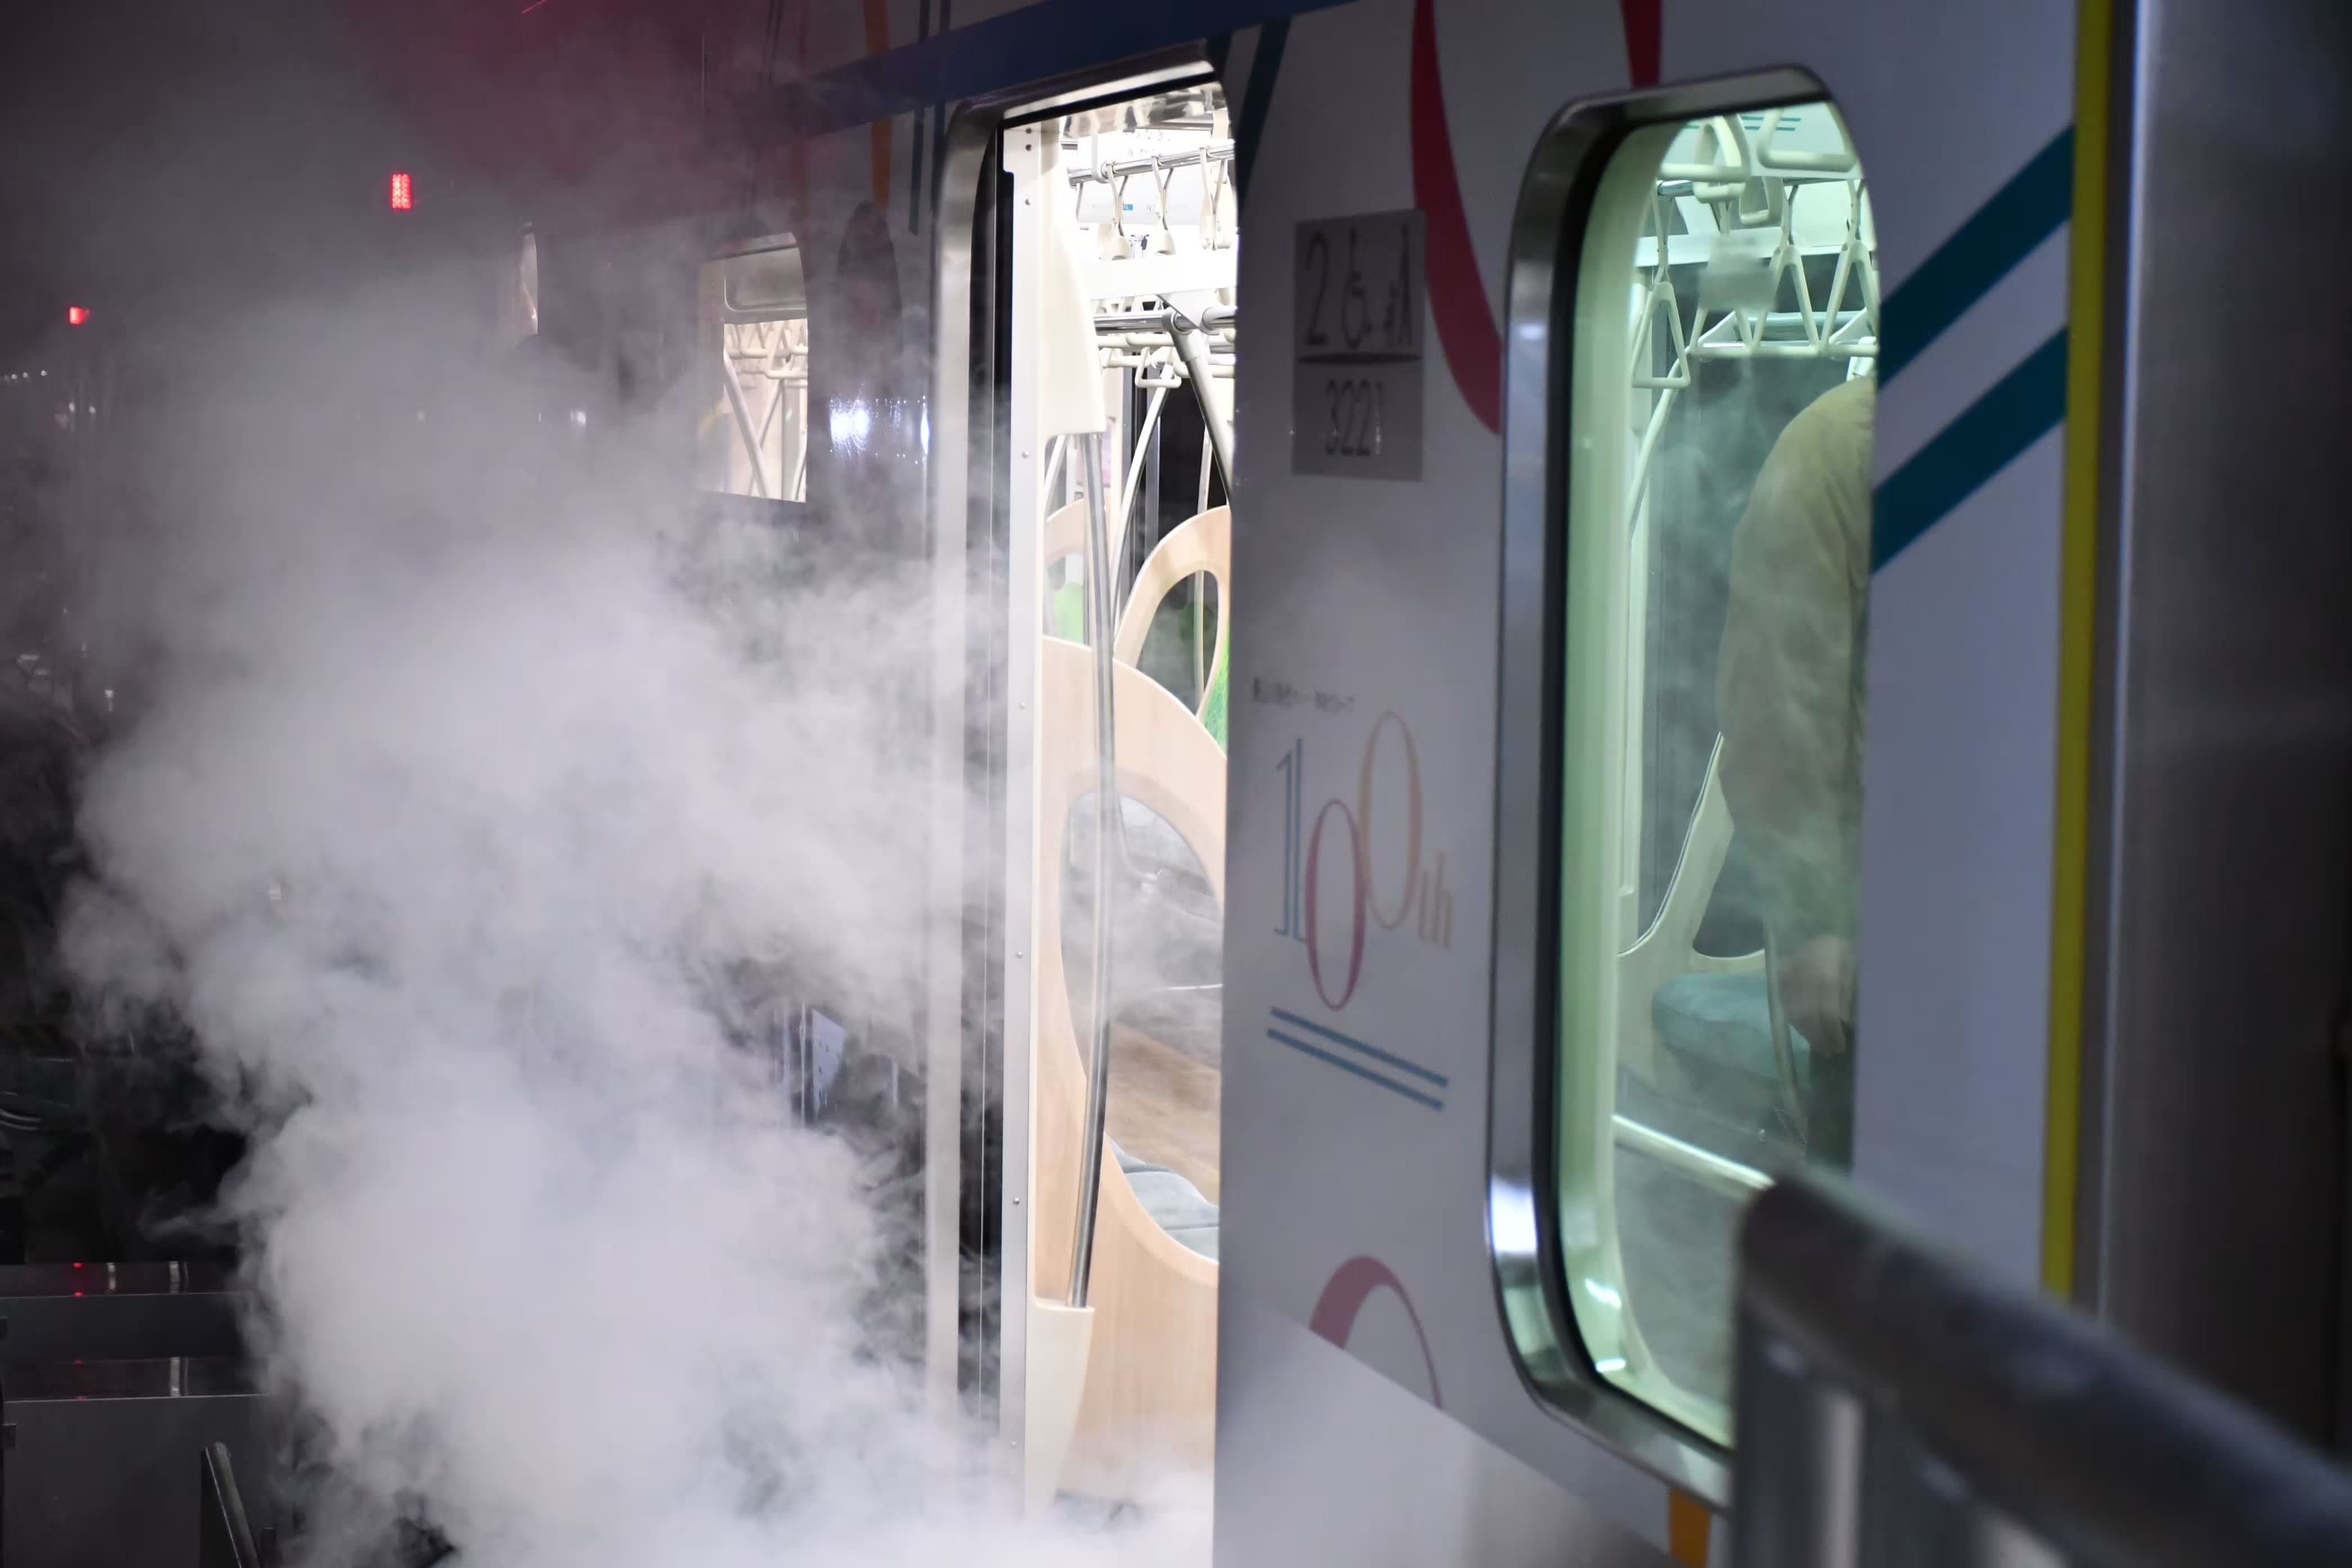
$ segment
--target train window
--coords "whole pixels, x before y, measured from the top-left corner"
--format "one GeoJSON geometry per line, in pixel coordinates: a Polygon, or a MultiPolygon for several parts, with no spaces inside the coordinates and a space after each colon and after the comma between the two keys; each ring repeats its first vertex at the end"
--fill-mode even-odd
{"type": "Polygon", "coordinates": [[[778,236],[739,246],[702,266],[699,291],[699,381],[697,463],[698,483],[705,490],[791,501],[806,500],[809,447],[809,307],[801,249],[791,236],[778,236]]]}
{"type": "Polygon", "coordinates": [[[1734,1236],[1744,1202],[1778,1173],[1806,1163],[1843,1166],[1851,1148],[1862,726],[1878,291],[1874,226],[1862,166],[1837,112],[1824,100],[1638,127],[1622,136],[1597,184],[1572,286],[1567,422],[1552,479],[1564,517],[1557,1140],[1565,1292],[1592,1365],[1608,1379],[1714,1441],[1727,1441],[1734,1236]]]}

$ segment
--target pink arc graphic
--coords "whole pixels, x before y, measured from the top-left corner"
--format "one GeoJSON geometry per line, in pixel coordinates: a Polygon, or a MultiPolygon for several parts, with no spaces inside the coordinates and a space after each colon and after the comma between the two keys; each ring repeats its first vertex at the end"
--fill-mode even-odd
{"type": "MultiPolygon", "coordinates": [[[[1475,416],[1491,431],[1499,432],[1502,390],[1501,339],[1478,267],[1456,173],[1439,69],[1433,0],[1415,0],[1410,54],[1409,117],[1414,201],[1425,212],[1429,307],[1446,361],[1461,395],[1475,416]]],[[[1631,83],[1636,87],[1654,86],[1660,78],[1662,57],[1664,0],[1620,0],[1631,83]]]]}
{"type": "Polygon", "coordinates": [[[1444,1409],[1437,1372],[1423,1326],[1400,1279],[1387,1265],[1370,1256],[1359,1256],[1345,1262],[1328,1281],[1310,1317],[1308,1328],[1318,1336],[1343,1349],[1347,1346],[1359,1315],[1373,1292],[1384,1289],[1393,1292],[1407,1312],[1423,1357],[1429,1378],[1432,1405],[1444,1409]]]}

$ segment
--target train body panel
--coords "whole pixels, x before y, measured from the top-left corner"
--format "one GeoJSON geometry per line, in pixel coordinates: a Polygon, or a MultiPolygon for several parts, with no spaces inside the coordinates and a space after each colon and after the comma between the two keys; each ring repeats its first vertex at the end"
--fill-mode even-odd
{"type": "MultiPolygon", "coordinates": [[[[1673,1511],[1664,1488],[1641,1481],[1530,1392],[1496,1300],[1494,1247],[1508,1220],[1489,1214],[1490,1055],[1539,1047],[1496,1027],[1489,988],[1528,983],[1526,943],[1497,949],[1494,885],[1504,488],[1545,480],[1508,464],[1490,416],[1518,176],[1561,105],[1628,89],[1626,8],[1417,7],[1400,0],[1309,16],[1294,24],[1250,198],[1256,236],[1243,262],[1255,346],[1293,344],[1301,221],[1421,207],[1433,233],[1420,482],[1348,480],[1292,472],[1292,367],[1256,360],[1243,373],[1241,528],[1228,931],[1226,1157],[1239,1204],[1226,1223],[1225,1332],[1251,1302],[1339,1342],[1497,1446],[1665,1546],[1673,1511]],[[1457,198],[1475,266],[1436,256],[1444,205],[1457,198]],[[1409,1302],[1409,1332],[1357,1330],[1379,1301],[1409,1302]],[[1413,75],[1433,49],[1442,103],[1413,75]],[[1360,947],[1349,912],[1352,875],[1361,868],[1360,947]]],[[[2041,1268],[2058,628],[2061,431],[2047,419],[2024,451],[1998,454],[1935,527],[1871,584],[1861,1037],[1855,1163],[1860,1178],[2016,1278],[2041,1268]]],[[[1894,331],[1902,331],[1910,275],[2065,132],[2073,113],[2073,17],[2054,8],[2016,7],[2001,26],[1960,28],[1927,7],[1665,5],[1660,80],[1677,84],[1793,63],[1820,76],[1864,161],[1894,331]]],[[[1885,483],[2065,323],[2064,183],[2054,233],[2028,234],[2012,271],[1886,387],[1874,477],[1885,483]]],[[[1253,1384],[1226,1388],[1221,1460],[1244,1476],[1272,1461],[1251,1449],[1253,1384]]],[[[1721,1478],[1698,1446],[1641,1455],[1690,1492],[1719,1496],[1721,1478]]],[[[1504,659],[1543,657],[1506,640],[1504,659]]]]}
{"type": "Polygon", "coordinates": [[[1366,1363],[1366,1346],[1383,1333],[1370,1314],[1346,1352],[1289,1319],[1242,1300],[1220,1317],[1220,1379],[1236,1390],[1220,1418],[1221,1467],[1217,1492],[1217,1562],[1475,1563],[1507,1568],[1570,1562],[1602,1568],[1649,1568],[1669,1561],[1647,1537],[1664,1528],[1636,1530],[1623,1521],[1663,1508],[1656,1485],[1624,1467],[1592,1467],[1572,1487],[1520,1462],[1427,1402],[1402,1375],[1383,1374],[1366,1363]]]}
{"type": "MultiPolygon", "coordinates": [[[[1296,1348],[1296,1336],[1241,1327],[1245,1301],[1333,1340],[1556,1482],[1595,1500],[1617,1527],[1664,1540],[1664,1489],[1562,1427],[1528,1396],[1502,1335],[1486,1216],[1496,652],[1493,607],[1500,572],[1500,446],[1458,390],[1433,301],[1423,334],[1422,467],[1418,484],[1311,477],[1288,471],[1296,410],[1288,363],[1254,363],[1241,386],[1242,512],[1266,526],[1237,530],[1234,723],[1227,937],[1225,1156],[1236,1193],[1255,1194],[1229,1218],[1221,1309],[1224,1328],[1296,1348]],[[1407,816],[1418,816],[1421,867],[1444,878],[1452,929],[1423,941],[1419,910],[1403,921],[1407,816]],[[1359,968],[1345,911],[1353,834],[1370,828],[1370,900],[1359,968]],[[1332,1029],[1420,1069],[1386,1074],[1411,1093],[1365,1081],[1342,1065],[1354,1053],[1319,1030],[1332,1029]],[[1408,747],[1418,773],[1418,800],[1396,789],[1408,747]],[[1382,792],[1366,825],[1360,784],[1382,792]],[[1303,926],[1323,928],[1311,954],[1303,926]]],[[[1295,22],[1249,195],[1260,237],[1242,260],[1255,339],[1286,359],[1294,339],[1297,226],[1311,219],[1412,209],[1416,204],[1413,80],[1416,7],[1375,0],[1295,22]]],[[[1607,7],[1589,7],[1581,47],[1493,50],[1492,18],[1442,17],[1439,60],[1446,62],[1454,167],[1480,174],[1481,205],[1462,190],[1478,265],[1428,285],[1467,293],[1477,321],[1489,324],[1520,170],[1545,122],[1570,98],[1623,87],[1622,47],[1607,7]],[[1511,97],[1479,86],[1505,54],[1567,67],[1562,90],[1511,97]]],[[[1274,1462],[1253,1445],[1257,1381],[1222,1383],[1220,1477],[1246,1475],[1274,1462]]],[[[1221,1561],[1265,1562],[1243,1521],[1221,1520],[1221,1561]]]]}

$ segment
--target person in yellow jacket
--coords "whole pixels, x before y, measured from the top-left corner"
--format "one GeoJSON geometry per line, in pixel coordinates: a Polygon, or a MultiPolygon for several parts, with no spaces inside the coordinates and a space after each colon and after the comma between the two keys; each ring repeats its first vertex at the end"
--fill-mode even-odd
{"type": "Polygon", "coordinates": [[[1874,380],[1850,378],[1816,399],[1783,429],[1762,467],[1733,539],[1729,596],[1717,675],[1717,713],[1724,742],[1720,778],[1735,827],[1759,873],[1783,1016],[1811,1048],[1810,1120],[1827,1122],[1811,1140],[1817,1153],[1844,1158],[1851,1116],[1851,1062],[1854,1012],[1865,614],[1869,582],[1874,380]]]}

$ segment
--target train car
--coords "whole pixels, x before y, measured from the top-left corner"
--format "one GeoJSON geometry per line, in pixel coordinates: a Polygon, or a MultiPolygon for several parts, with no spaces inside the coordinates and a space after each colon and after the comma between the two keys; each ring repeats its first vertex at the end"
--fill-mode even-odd
{"type": "Polygon", "coordinates": [[[2339,1430],[2345,1089],[2340,1061],[2352,678],[2330,383],[2285,371],[2282,307],[2338,236],[2346,22],[2290,0],[2021,4],[1206,0],[1188,6],[876,1],[709,13],[692,76],[728,175],[652,220],[539,215],[530,319],[670,423],[702,497],[840,543],[925,603],[934,811],[905,828],[936,908],[908,942],[904,1016],[825,1038],[826,1059],[893,1052],[921,1087],[923,1350],[937,1399],[979,1415],[1028,1496],[1135,1504],[1214,1462],[1217,1562],[1721,1563],[1729,1492],[1731,1238],[1745,1199],[1799,1165],[1838,1167],[2011,1279],[2039,1281],[2315,1438],[2339,1430]]]}

